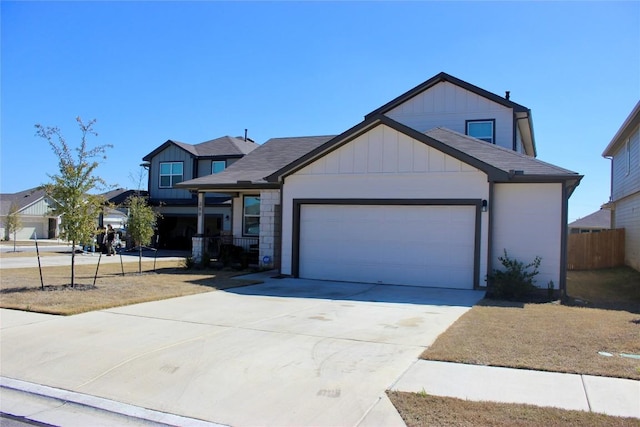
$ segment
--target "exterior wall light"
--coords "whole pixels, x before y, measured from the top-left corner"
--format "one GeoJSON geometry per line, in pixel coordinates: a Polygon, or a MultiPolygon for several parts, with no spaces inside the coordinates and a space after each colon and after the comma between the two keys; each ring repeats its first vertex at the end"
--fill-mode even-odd
{"type": "Polygon", "coordinates": [[[488,208],[488,202],[485,198],[484,200],[483,198],[481,206],[482,212],[487,212],[488,208]]]}

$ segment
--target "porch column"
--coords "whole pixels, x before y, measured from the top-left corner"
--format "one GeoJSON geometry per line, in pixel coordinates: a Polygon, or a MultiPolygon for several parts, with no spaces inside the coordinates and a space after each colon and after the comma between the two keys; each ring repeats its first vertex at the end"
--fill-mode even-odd
{"type": "Polygon", "coordinates": [[[198,192],[197,226],[197,231],[196,235],[192,239],[192,257],[194,261],[198,263],[202,261],[204,250],[205,240],[204,236],[205,198],[205,192],[198,192]]]}
{"type": "Polygon", "coordinates": [[[198,200],[197,223],[197,235],[204,236],[204,232],[205,202],[205,192],[198,192],[198,200]]]}

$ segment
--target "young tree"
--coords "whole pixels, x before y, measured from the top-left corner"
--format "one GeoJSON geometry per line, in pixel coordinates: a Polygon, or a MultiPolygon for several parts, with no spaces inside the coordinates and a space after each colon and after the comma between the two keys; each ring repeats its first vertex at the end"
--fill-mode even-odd
{"type": "Polygon", "coordinates": [[[71,286],[75,286],[75,246],[80,243],[85,243],[92,240],[95,230],[98,216],[104,204],[104,200],[101,196],[89,194],[89,192],[107,187],[103,179],[93,174],[100,163],[94,159],[99,158],[106,159],[105,152],[112,145],[103,145],[88,149],[87,144],[88,135],[98,136],[93,127],[96,120],[92,120],[85,124],[79,116],[76,120],[81,132],[81,138],[80,145],[74,149],[70,147],[57,127],[45,127],[36,123],[36,135],[46,139],[58,159],[59,174],[49,175],[51,182],[42,186],[45,191],[55,202],[53,213],[57,216],[61,216],[60,236],[72,243],[71,272],[71,286]]]}
{"type": "Polygon", "coordinates": [[[132,238],[139,251],[139,274],[141,271],[142,247],[150,243],[158,217],[158,213],[154,211],[152,207],[148,205],[146,197],[138,195],[133,195],[126,200],[125,205],[128,209],[127,230],[128,235],[132,238]]]}
{"type": "Polygon", "coordinates": [[[5,229],[9,237],[13,234],[14,247],[12,251],[16,252],[16,232],[22,229],[22,222],[20,217],[18,213],[19,207],[13,202],[10,207],[8,214],[5,219],[5,229]]]}

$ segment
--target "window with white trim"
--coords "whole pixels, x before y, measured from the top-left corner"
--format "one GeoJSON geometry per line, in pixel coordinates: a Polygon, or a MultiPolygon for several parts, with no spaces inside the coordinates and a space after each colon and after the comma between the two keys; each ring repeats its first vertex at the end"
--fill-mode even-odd
{"type": "Polygon", "coordinates": [[[183,181],[183,162],[160,162],[159,188],[173,188],[174,185],[179,183],[183,181]]]}
{"type": "Polygon", "coordinates": [[[495,130],[495,119],[491,119],[487,120],[466,120],[466,134],[475,138],[491,143],[495,143],[495,138],[494,134],[495,130]]]}
{"type": "Polygon", "coordinates": [[[221,172],[226,168],[226,161],[222,160],[223,161],[212,161],[212,168],[211,173],[214,174],[221,172]]]}
{"type": "Polygon", "coordinates": [[[260,232],[260,196],[244,196],[243,205],[243,236],[259,236],[260,232]]]}

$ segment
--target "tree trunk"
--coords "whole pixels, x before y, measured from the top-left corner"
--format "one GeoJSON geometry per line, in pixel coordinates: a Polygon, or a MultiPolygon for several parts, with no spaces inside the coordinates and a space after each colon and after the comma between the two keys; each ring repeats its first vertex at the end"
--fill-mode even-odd
{"type": "Polygon", "coordinates": [[[141,274],[141,266],[142,250],[142,246],[140,245],[138,245],[139,251],[139,274],[141,274]]]}
{"type": "Polygon", "coordinates": [[[71,286],[73,289],[75,282],[75,241],[72,241],[72,245],[71,262],[71,286]]]}
{"type": "Polygon", "coordinates": [[[12,237],[14,237],[13,241],[14,241],[13,247],[13,251],[15,254],[16,250],[16,231],[13,232],[14,236],[12,237]]]}

